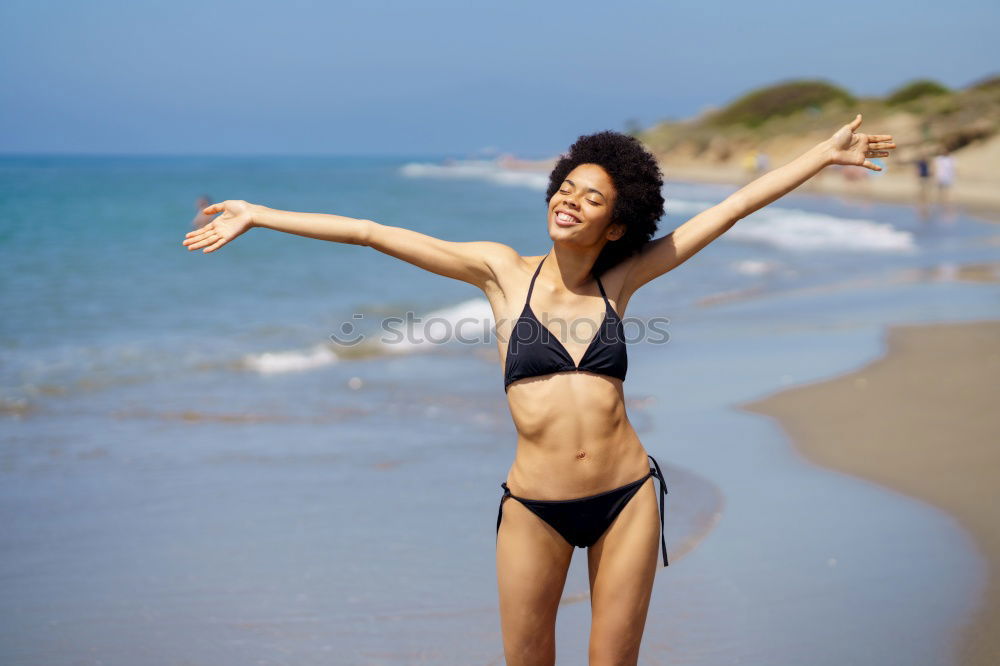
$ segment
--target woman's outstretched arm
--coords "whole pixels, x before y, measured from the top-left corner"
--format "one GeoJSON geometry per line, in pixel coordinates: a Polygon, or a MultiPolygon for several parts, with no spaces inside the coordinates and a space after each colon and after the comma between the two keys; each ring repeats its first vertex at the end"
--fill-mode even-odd
{"type": "Polygon", "coordinates": [[[186,234],[183,244],[190,250],[201,249],[206,253],[213,252],[255,226],[322,240],[366,246],[403,260],[434,273],[469,283],[484,289],[491,283],[496,283],[497,273],[518,257],[514,249],[500,243],[485,241],[457,242],[448,241],[407,229],[380,224],[371,220],[321,213],[309,213],[278,210],[240,200],[227,200],[202,209],[207,214],[222,213],[202,228],[186,234]]]}
{"type": "Polygon", "coordinates": [[[740,220],[798,187],[827,166],[834,164],[862,166],[875,171],[882,170],[868,158],[889,156],[889,149],[896,148],[891,135],[870,135],[856,132],[863,119],[859,113],[852,122],[845,125],[832,135],[792,161],[763,175],[729,196],[721,203],[698,214],[663,237],[648,242],[637,255],[631,257],[623,292],[627,296],[644,284],[678,266],[716,239],[740,220]]]}

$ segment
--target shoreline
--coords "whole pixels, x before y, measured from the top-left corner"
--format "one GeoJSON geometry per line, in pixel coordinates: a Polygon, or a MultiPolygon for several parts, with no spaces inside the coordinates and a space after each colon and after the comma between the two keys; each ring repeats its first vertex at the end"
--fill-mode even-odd
{"type": "Polygon", "coordinates": [[[813,463],[863,478],[937,506],[956,519],[988,562],[988,581],[978,608],[957,633],[955,652],[959,664],[978,666],[994,665],[1000,657],[1000,584],[1000,447],[997,443],[1000,430],[1000,414],[992,405],[1000,370],[1000,320],[894,325],[884,331],[884,355],[858,369],[829,379],[780,391],[736,407],[777,420],[797,451],[813,463]]]}

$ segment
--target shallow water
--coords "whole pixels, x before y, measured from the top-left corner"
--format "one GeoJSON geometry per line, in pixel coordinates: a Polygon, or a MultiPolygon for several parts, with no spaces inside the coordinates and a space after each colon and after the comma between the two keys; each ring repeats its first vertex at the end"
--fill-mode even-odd
{"type": "MultiPolygon", "coordinates": [[[[336,212],[412,228],[452,240],[498,239],[529,255],[546,252],[544,178],[502,172],[478,164],[428,169],[428,159],[3,158],[0,162],[0,256],[6,268],[0,291],[6,317],[0,323],[0,516],[0,657],[4,663],[257,664],[502,664],[493,547],[500,486],[513,455],[514,432],[504,398],[495,342],[394,345],[378,339],[380,318],[411,313],[446,327],[465,317],[489,318],[489,307],[478,291],[369,250],[256,230],[214,255],[189,254],[180,244],[200,192],[296,210],[336,212]],[[369,336],[361,347],[333,346],[329,337],[349,321],[369,336]]],[[[628,306],[635,327],[652,317],[669,317],[669,342],[638,341],[630,348],[629,413],[648,451],[660,461],[669,486],[666,536],[672,566],[658,572],[640,663],[948,663],[952,637],[984,577],[983,563],[951,519],[935,509],[877,486],[811,465],[796,454],[775,423],[733,406],[774,390],[850,370],[880,353],[881,327],[888,323],[992,317],[1000,294],[995,281],[963,281],[962,265],[995,261],[997,228],[961,214],[923,221],[909,208],[793,195],[748,218],[689,262],[642,289],[628,306]]],[[[584,553],[575,554],[557,626],[559,663],[584,663],[589,616],[584,553]]],[[[668,182],[666,231],[732,188],[668,182]]]]}

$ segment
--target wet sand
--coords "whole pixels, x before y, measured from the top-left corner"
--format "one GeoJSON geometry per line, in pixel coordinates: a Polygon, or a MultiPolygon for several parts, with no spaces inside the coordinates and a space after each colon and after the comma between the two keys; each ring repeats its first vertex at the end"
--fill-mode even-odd
{"type": "Polygon", "coordinates": [[[988,562],[989,578],[980,607],[956,637],[955,656],[962,665],[986,666],[1000,663],[1000,521],[1000,413],[995,404],[1000,379],[1000,321],[893,326],[886,331],[886,355],[856,371],[826,381],[786,390],[739,407],[776,418],[799,451],[812,462],[876,482],[935,505],[951,514],[969,534],[988,562]]]}

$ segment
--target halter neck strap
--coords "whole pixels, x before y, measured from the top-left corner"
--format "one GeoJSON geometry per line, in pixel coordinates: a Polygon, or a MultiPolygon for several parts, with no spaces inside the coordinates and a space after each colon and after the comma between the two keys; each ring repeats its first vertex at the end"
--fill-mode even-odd
{"type": "Polygon", "coordinates": [[[526,303],[530,303],[530,299],[536,279],[540,271],[541,267],[548,255],[547,253],[539,263],[537,267],[531,280],[527,294],[526,303]]]}
{"type": "MultiPolygon", "coordinates": [[[[548,255],[547,253],[539,263],[530,282],[526,298],[526,304],[530,304],[530,299],[532,294],[536,279],[540,271],[541,267],[548,255]]],[[[602,297],[606,304],[606,306],[610,308],[611,306],[602,283],[599,277],[595,276],[602,297]]]]}
{"type": "Polygon", "coordinates": [[[596,280],[602,296],[606,303],[610,306],[610,304],[607,297],[602,283],[599,277],[594,276],[596,280]]]}

